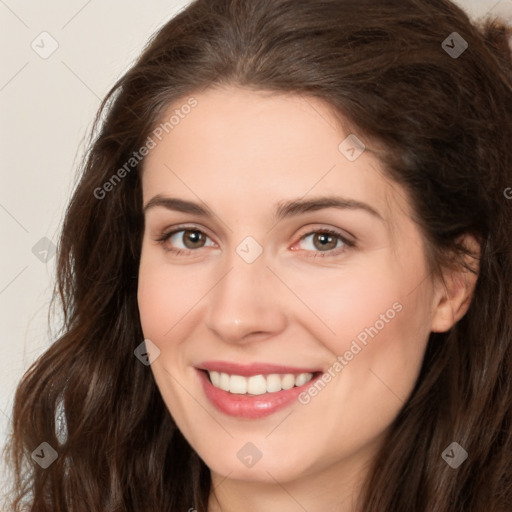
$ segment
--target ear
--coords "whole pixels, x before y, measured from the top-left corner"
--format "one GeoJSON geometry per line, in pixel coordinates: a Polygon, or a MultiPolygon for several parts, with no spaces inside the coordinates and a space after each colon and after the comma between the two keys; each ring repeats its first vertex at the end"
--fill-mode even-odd
{"type": "Polygon", "coordinates": [[[462,264],[456,269],[449,269],[443,270],[442,277],[437,280],[433,306],[434,310],[431,326],[431,332],[446,332],[465,315],[471,302],[478,276],[480,252],[480,243],[471,235],[465,235],[458,240],[471,251],[471,255],[464,256],[464,263],[474,271],[470,271],[462,264]]]}

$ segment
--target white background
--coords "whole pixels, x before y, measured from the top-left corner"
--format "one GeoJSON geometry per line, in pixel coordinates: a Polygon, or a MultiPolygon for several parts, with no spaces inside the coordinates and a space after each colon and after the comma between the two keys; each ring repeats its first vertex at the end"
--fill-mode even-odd
{"type": "MultiPolygon", "coordinates": [[[[1,123],[0,226],[1,252],[0,281],[1,349],[0,394],[0,449],[7,435],[14,391],[17,383],[28,366],[43,352],[50,342],[47,317],[55,270],[55,257],[43,264],[32,252],[32,247],[44,236],[56,243],[64,211],[75,181],[78,163],[83,155],[84,143],[100,101],[114,83],[134,60],[151,34],[178,11],[188,4],[188,0],[152,0],[148,1],[96,0],[0,0],[0,44],[2,59],[0,70],[0,101],[1,123]],[[51,48],[51,39],[41,40],[43,30],[58,42],[58,49],[45,60],[30,46],[34,40],[42,50],[51,48]]],[[[505,16],[512,21],[512,0],[456,0],[475,18],[489,14],[505,16]]],[[[0,467],[0,483],[4,479],[0,467]]]]}

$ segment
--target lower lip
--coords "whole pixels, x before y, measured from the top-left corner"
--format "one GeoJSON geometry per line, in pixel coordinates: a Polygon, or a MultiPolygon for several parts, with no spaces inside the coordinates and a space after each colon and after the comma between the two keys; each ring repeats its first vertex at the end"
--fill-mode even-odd
{"type": "Polygon", "coordinates": [[[211,383],[206,372],[198,369],[205,394],[212,404],[221,412],[234,417],[254,419],[262,418],[270,415],[296,401],[299,394],[314,383],[320,375],[316,376],[302,386],[294,387],[290,389],[272,393],[267,393],[260,395],[253,395],[233,394],[216,387],[211,383]]]}

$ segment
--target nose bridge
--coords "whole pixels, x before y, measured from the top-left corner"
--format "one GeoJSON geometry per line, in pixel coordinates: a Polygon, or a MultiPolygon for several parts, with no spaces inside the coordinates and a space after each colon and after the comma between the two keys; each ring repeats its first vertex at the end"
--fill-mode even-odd
{"type": "Polygon", "coordinates": [[[226,269],[221,278],[212,289],[209,295],[206,319],[207,327],[226,341],[235,342],[243,340],[251,334],[274,334],[283,329],[286,322],[286,315],[281,301],[278,282],[268,268],[264,252],[256,253],[255,248],[251,239],[241,243],[226,261],[226,269]]]}

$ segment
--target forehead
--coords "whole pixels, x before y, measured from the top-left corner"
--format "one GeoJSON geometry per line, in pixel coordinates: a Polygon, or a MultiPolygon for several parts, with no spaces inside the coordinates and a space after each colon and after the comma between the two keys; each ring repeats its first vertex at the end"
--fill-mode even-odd
{"type": "MultiPolygon", "coordinates": [[[[238,198],[240,206],[247,206],[247,199],[264,207],[270,201],[275,202],[310,195],[334,193],[370,203],[380,210],[384,217],[391,217],[390,204],[401,199],[390,182],[382,173],[380,162],[362,135],[358,137],[367,147],[354,161],[354,153],[346,152],[354,142],[353,135],[341,127],[339,120],[325,103],[316,98],[297,95],[287,95],[236,88],[209,89],[193,96],[197,105],[191,109],[184,109],[177,123],[162,130],[161,140],[155,139],[156,145],[145,158],[143,169],[143,191],[145,203],[156,194],[179,193],[191,199],[201,199],[233,204],[238,198]]],[[[162,119],[163,124],[186,103],[188,98],[184,98],[169,107],[162,119]]]]}

